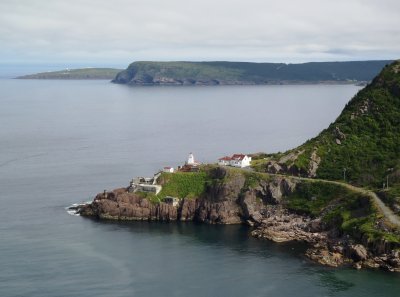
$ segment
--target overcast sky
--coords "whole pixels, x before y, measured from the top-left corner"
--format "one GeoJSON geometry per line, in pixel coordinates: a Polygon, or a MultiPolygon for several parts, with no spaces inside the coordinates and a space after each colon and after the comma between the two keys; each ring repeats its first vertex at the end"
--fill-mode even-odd
{"type": "Polygon", "coordinates": [[[400,0],[394,0],[279,0],[273,1],[265,0],[105,0],[0,0],[0,63],[84,63],[98,65],[126,64],[139,60],[217,60],[271,62],[295,62],[382,59],[400,58],[400,0]]]}

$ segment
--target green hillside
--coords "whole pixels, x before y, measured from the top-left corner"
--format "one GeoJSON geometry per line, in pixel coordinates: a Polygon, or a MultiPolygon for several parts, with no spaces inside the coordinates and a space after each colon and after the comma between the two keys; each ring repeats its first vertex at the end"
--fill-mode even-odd
{"type": "Polygon", "coordinates": [[[149,62],[143,61],[130,64],[127,69],[117,74],[113,82],[122,84],[141,85],[189,85],[248,84],[266,84],[293,83],[346,82],[369,81],[378,73],[383,66],[392,61],[365,61],[343,62],[318,62],[299,64],[269,63],[227,62],[149,62]]]}
{"type": "Polygon", "coordinates": [[[396,189],[400,187],[400,61],[396,61],[383,68],[381,72],[370,84],[360,91],[346,106],[335,122],[317,136],[299,147],[283,154],[263,155],[255,156],[254,166],[257,170],[273,172],[282,172],[331,180],[345,180],[357,185],[381,189],[388,179],[392,192],[400,194],[396,189]]]}

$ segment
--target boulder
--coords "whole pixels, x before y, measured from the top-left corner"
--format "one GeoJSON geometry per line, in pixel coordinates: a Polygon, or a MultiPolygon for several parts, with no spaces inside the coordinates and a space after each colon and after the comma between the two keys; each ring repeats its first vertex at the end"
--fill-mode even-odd
{"type": "Polygon", "coordinates": [[[362,245],[360,244],[356,244],[354,245],[350,245],[349,248],[349,256],[356,262],[363,261],[367,259],[368,257],[368,252],[366,248],[362,245]]]}

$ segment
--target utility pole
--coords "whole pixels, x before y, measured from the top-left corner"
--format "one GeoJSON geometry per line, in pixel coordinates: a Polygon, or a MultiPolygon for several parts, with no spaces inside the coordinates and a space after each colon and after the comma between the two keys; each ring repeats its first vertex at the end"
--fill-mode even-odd
{"type": "Polygon", "coordinates": [[[393,171],[393,168],[388,168],[387,170],[388,174],[387,172],[387,177],[386,182],[387,190],[389,190],[389,172],[393,171]]]}
{"type": "Polygon", "coordinates": [[[345,183],[346,181],[346,170],[348,169],[344,168],[343,169],[343,179],[345,183]]]}

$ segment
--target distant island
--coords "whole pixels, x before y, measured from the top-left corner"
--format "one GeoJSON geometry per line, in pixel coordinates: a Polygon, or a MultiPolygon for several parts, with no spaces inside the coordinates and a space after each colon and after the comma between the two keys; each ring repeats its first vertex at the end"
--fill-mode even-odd
{"type": "Polygon", "coordinates": [[[17,77],[17,79],[40,79],[71,80],[75,79],[80,80],[101,79],[110,80],[114,78],[122,69],[106,68],[83,68],[81,69],[68,69],[57,71],[45,72],[17,77]]]}
{"type": "Polygon", "coordinates": [[[360,83],[364,84],[376,76],[383,67],[393,61],[381,60],[379,61],[324,62],[314,62],[299,64],[269,63],[229,62],[149,62],[145,61],[135,62],[131,64],[124,70],[118,73],[112,81],[119,84],[136,85],[144,86],[149,85],[181,85],[255,85],[278,84],[306,84],[329,83],[360,83]]]}

